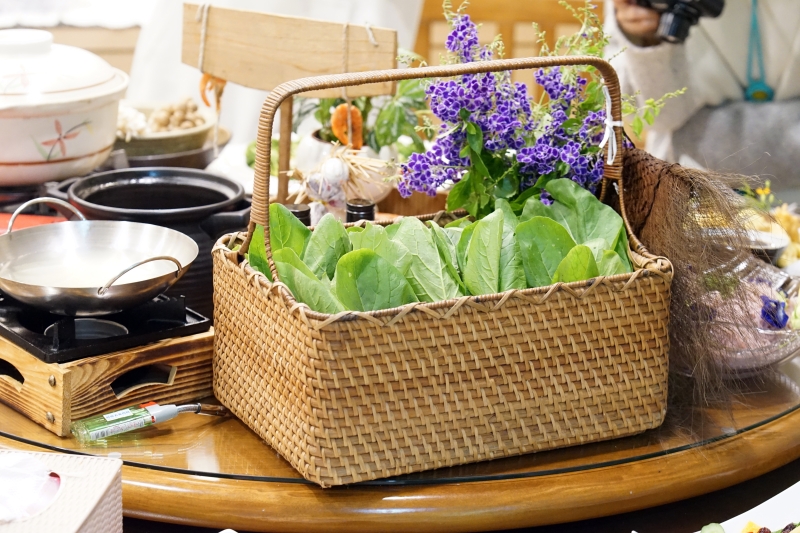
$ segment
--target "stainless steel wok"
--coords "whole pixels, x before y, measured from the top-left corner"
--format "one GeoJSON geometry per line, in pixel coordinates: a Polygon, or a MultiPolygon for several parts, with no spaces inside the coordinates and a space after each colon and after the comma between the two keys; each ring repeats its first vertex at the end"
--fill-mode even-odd
{"type": "Polygon", "coordinates": [[[198,248],[193,239],[175,230],[148,224],[119,221],[88,221],[69,203],[53,198],[37,198],[22,205],[10,219],[8,231],[0,237],[0,290],[19,301],[58,314],[76,316],[95,316],[118,312],[149,300],[165,291],[184,274],[198,254],[198,248]],[[12,231],[16,216],[26,207],[35,203],[54,203],[72,210],[81,220],[46,225],[12,231]]]}

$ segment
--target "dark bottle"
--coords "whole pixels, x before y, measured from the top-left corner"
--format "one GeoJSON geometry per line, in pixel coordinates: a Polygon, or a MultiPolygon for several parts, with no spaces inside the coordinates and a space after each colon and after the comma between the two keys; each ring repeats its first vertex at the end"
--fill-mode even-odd
{"type": "Polygon", "coordinates": [[[311,211],[309,205],[305,204],[288,204],[284,206],[297,218],[306,226],[311,226],[311,211]]]}
{"type": "Polygon", "coordinates": [[[372,201],[365,199],[354,199],[352,200],[348,200],[346,206],[346,222],[350,223],[364,220],[374,221],[375,219],[376,206],[372,201]]]}

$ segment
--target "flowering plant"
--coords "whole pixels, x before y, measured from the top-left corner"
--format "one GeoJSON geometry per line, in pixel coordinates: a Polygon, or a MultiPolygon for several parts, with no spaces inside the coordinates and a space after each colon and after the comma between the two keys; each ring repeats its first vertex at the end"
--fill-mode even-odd
{"type": "MultiPolygon", "coordinates": [[[[526,200],[534,195],[547,205],[551,201],[545,185],[555,179],[568,178],[594,193],[603,175],[603,158],[599,146],[605,127],[603,84],[599,73],[593,67],[554,67],[536,70],[533,79],[545,89],[538,103],[530,100],[525,83],[512,83],[510,72],[472,74],[451,78],[433,80],[426,89],[432,113],[441,121],[436,138],[428,152],[412,154],[401,168],[402,173],[398,187],[402,196],[407,197],[414,191],[434,196],[440,186],[452,183],[447,202],[448,210],[463,208],[478,219],[494,210],[495,199],[507,199],[516,212],[521,210],[526,200]]],[[[451,11],[449,2],[445,0],[445,14],[452,29],[446,40],[447,63],[486,61],[503,54],[502,42],[498,37],[491,45],[479,46],[477,27],[463,11],[465,4],[455,12],[451,11]]],[[[543,33],[538,32],[541,55],[570,54],[600,56],[608,40],[592,5],[588,2],[579,9],[563,3],[581,23],[581,29],[577,34],[559,39],[553,52],[545,45],[543,33]]]]}

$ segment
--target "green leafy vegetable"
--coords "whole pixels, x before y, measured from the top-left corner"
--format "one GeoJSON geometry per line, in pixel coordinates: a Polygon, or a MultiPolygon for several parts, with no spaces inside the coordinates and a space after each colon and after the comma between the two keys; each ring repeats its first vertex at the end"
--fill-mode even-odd
{"type": "Polygon", "coordinates": [[[457,266],[457,258],[455,246],[443,229],[434,222],[432,220],[429,225],[433,234],[435,242],[439,251],[441,259],[445,262],[445,265],[452,279],[458,284],[460,296],[466,294],[467,290],[460,276],[457,266]]]}
{"type": "Polygon", "coordinates": [[[465,270],[467,262],[467,254],[472,235],[478,223],[477,221],[467,226],[463,229],[456,248],[459,271],[463,274],[465,270]]]}
{"type": "Polygon", "coordinates": [[[336,293],[346,308],[359,311],[371,311],[396,307],[418,301],[411,286],[403,275],[392,265],[372,250],[368,249],[361,249],[345,254],[338,262],[336,276],[336,293]]]}
{"type": "Polygon", "coordinates": [[[411,263],[407,277],[419,300],[432,302],[459,297],[459,288],[457,283],[450,275],[435,243],[431,232],[419,219],[411,217],[405,217],[397,225],[397,229],[392,240],[405,245],[411,255],[411,263]]]}
{"type": "Polygon", "coordinates": [[[297,301],[306,304],[312,309],[318,312],[334,314],[346,310],[342,304],[331,291],[330,283],[326,281],[320,281],[309,268],[305,265],[292,248],[287,247],[274,252],[273,257],[280,279],[291,291],[297,301]]]}
{"type": "Polygon", "coordinates": [[[342,224],[332,214],[328,213],[322,217],[309,238],[308,243],[302,256],[303,261],[319,279],[325,276],[330,279],[334,276],[336,265],[340,257],[352,249],[350,239],[342,224]]]}
{"type": "Polygon", "coordinates": [[[265,275],[269,281],[272,281],[272,277],[267,259],[265,242],[264,227],[260,225],[256,225],[249,247],[248,253],[246,257],[252,268],[265,275]]]}
{"type": "Polygon", "coordinates": [[[490,294],[498,292],[500,280],[500,259],[503,229],[503,213],[500,209],[477,222],[470,240],[467,252],[463,278],[466,286],[470,293],[474,295],[490,294]]]}
{"type": "Polygon", "coordinates": [[[562,282],[566,283],[590,279],[599,275],[598,268],[591,250],[586,246],[582,245],[578,245],[573,248],[561,262],[558,267],[553,277],[553,283],[562,282]]]}
{"type": "Polygon", "coordinates": [[[503,226],[500,256],[500,270],[499,291],[502,292],[513,289],[523,289],[527,288],[525,272],[524,272],[519,244],[515,235],[515,231],[518,221],[508,201],[499,198],[495,204],[495,209],[503,212],[503,226]]]}
{"type": "Polygon", "coordinates": [[[599,275],[605,276],[609,276],[631,272],[627,266],[623,264],[617,253],[612,250],[603,250],[601,259],[597,263],[599,275]]]}
{"type": "Polygon", "coordinates": [[[296,253],[298,257],[302,257],[306,246],[311,236],[311,231],[301,222],[285,207],[281,204],[277,203],[272,203],[269,207],[269,216],[270,242],[273,254],[277,251],[284,248],[289,247],[296,253]]]}
{"type": "Polygon", "coordinates": [[[545,217],[537,216],[525,222],[520,223],[516,228],[524,270],[528,287],[537,287],[550,285],[559,266],[576,244],[565,228],[553,220],[545,217]]]}
{"type": "Polygon", "coordinates": [[[399,242],[391,240],[384,227],[367,222],[364,227],[363,231],[350,234],[350,238],[353,250],[364,249],[370,249],[386,260],[400,271],[404,276],[408,274],[408,271],[411,265],[411,256],[406,246],[399,242]]]}
{"type": "Polygon", "coordinates": [[[469,217],[465,217],[458,219],[449,223],[444,226],[446,229],[453,228],[464,228],[469,225],[473,222],[469,217]]]}

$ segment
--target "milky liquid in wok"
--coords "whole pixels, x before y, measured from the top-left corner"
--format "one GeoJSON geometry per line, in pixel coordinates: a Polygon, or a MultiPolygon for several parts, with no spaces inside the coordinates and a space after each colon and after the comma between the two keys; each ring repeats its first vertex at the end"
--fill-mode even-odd
{"type": "MultiPolygon", "coordinates": [[[[0,271],[0,276],[25,284],[51,287],[72,288],[101,287],[127,267],[148,258],[149,255],[141,252],[125,250],[115,250],[111,253],[101,250],[86,250],[79,255],[75,253],[60,254],[34,253],[19,257],[17,261],[8,265],[0,271]],[[52,268],[54,264],[58,265],[57,269],[52,268]]],[[[169,261],[157,261],[140,266],[120,278],[115,285],[140,281],[157,277],[177,270],[177,266],[169,261]]]]}

